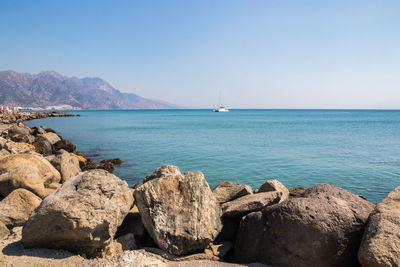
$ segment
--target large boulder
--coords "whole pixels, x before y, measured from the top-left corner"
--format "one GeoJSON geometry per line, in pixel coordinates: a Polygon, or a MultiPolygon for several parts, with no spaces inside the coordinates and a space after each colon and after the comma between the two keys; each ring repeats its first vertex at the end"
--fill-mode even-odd
{"type": "Polygon", "coordinates": [[[100,255],[103,249],[111,243],[119,225],[120,225],[133,204],[133,195],[127,184],[114,175],[102,170],[92,170],[82,173],[67,181],[60,187],[50,195],[44,199],[39,207],[32,213],[23,229],[22,236],[22,241],[25,247],[41,247],[66,249],[75,252],[85,253],[89,256],[96,256],[100,255]]]}
{"type": "Polygon", "coordinates": [[[25,189],[20,188],[13,191],[5,198],[0,202],[0,222],[4,223],[8,228],[12,228],[18,226],[23,226],[27,220],[29,216],[37,206],[41,203],[42,199],[37,196],[31,192],[25,189]]]}
{"type": "Polygon", "coordinates": [[[234,218],[239,218],[249,213],[261,210],[266,207],[281,202],[282,196],[283,196],[282,192],[274,191],[270,192],[264,192],[256,194],[247,195],[226,203],[222,204],[221,206],[223,213],[223,217],[234,218]]]}
{"type": "Polygon", "coordinates": [[[361,244],[358,253],[359,260],[363,267],[400,266],[400,187],[398,187],[390,193],[382,202],[378,203],[371,215],[367,224],[361,244]]]}
{"type": "Polygon", "coordinates": [[[242,221],[237,235],[235,247],[235,261],[240,262],[260,262],[268,265],[308,267],[331,266],[358,266],[357,252],[366,222],[370,213],[375,208],[373,204],[343,189],[331,185],[321,184],[309,189],[304,193],[304,197],[292,198],[279,204],[267,207],[261,211],[248,214],[242,221]]]}
{"type": "Polygon", "coordinates": [[[34,148],[35,146],[35,151],[45,156],[51,155],[53,154],[55,150],[53,146],[49,140],[44,137],[40,136],[38,137],[37,137],[33,143],[34,148]]]}
{"type": "Polygon", "coordinates": [[[7,141],[4,147],[7,150],[11,153],[14,154],[18,154],[29,153],[33,151],[35,151],[35,147],[31,144],[26,143],[22,142],[19,142],[7,141]]]}
{"type": "Polygon", "coordinates": [[[61,140],[57,142],[54,144],[54,148],[56,151],[62,149],[66,150],[68,152],[74,152],[76,149],[76,145],[69,140],[65,139],[61,139],[61,140]]]}
{"type": "Polygon", "coordinates": [[[151,180],[158,178],[160,178],[172,176],[181,175],[181,173],[178,167],[173,165],[163,165],[155,170],[153,173],[145,177],[143,181],[144,183],[151,180]]]}
{"type": "Polygon", "coordinates": [[[252,194],[252,188],[248,185],[241,184],[228,181],[223,181],[215,187],[212,191],[217,200],[220,204],[231,201],[240,197],[250,194],[252,194]]]}
{"type": "Polygon", "coordinates": [[[12,125],[8,130],[8,137],[13,141],[18,142],[31,143],[34,139],[35,138],[31,135],[31,131],[29,127],[20,125],[22,126],[12,125]]]}
{"type": "Polygon", "coordinates": [[[50,184],[59,182],[61,178],[60,174],[46,159],[41,156],[32,154],[15,154],[0,158],[0,194],[5,197],[14,190],[20,188],[24,188],[34,193],[42,198],[46,196],[45,189],[50,184]]]}
{"type": "Polygon", "coordinates": [[[79,164],[79,162],[77,158],[72,156],[66,151],[62,149],[58,151],[57,151],[55,155],[52,155],[45,158],[60,172],[61,176],[61,181],[62,183],[77,175],[81,170],[79,164]]]}
{"type": "Polygon", "coordinates": [[[61,140],[61,139],[56,133],[52,132],[48,132],[40,135],[37,135],[45,138],[53,145],[57,143],[57,142],[61,140]]]}
{"type": "Polygon", "coordinates": [[[160,248],[176,255],[182,255],[203,250],[208,244],[214,240],[222,228],[221,219],[221,210],[204,177],[201,172],[188,172],[183,175],[177,175],[161,178],[151,180],[145,183],[134,191],[135,199],[140,212],[142,221],[148,232],[160,248]]]}
{"type": "Polygon", "coordinates": [[[268,180],[262,185],[254,191],[254,193],[258,193],[276,191],[281,192],[282,194],[280,201],[281,202],[285,201],[289,196],[289,191],[282,183],[277,180],[268,180]]]}

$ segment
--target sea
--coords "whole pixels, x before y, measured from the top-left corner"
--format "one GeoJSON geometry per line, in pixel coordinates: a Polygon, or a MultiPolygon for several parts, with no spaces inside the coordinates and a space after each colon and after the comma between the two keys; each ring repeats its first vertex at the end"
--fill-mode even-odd
{"type": "Polygon", "coordinates": [[[80,114],[80,117],[46,118],[26,122],[30,126],[42,125],[52,128],[65,138],[74,142],[80,151],[85,152],[96,161],[107,158],[119,157],[124,160],[123,164],[117,165],[114,174],[123,179],[131,186],[142,181],[145,176],[164,164],[178,165],[182,172],[202,170],[211,188],[225,180],[251,185],[254,190],[267,180],[278,179],[288,188],[300,186],[307,187],[322,183],[328,183],[340,187],[367,198],[370,202],[379,202],[391,191],[400,184],[400,111],[394,110],[234,110],[227,113],[215,113],[210,110],[124,110],[90,111],[67,111],[73,114],[80,114]]]}

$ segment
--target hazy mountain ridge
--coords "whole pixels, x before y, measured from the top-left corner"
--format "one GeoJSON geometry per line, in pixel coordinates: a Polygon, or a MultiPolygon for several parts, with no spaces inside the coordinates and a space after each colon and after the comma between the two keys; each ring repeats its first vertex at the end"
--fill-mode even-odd
{"type": "Polygon", "coordinates": [[[181,108],[179,106],[162,101],[147,99],[132,93],[123,93],[113,87],[105,81],[99,78],[85,78],[67,77],[53,71],[45,71],[34,75],[27,73],[20,73],[13,71],[0,71],[0,105],[31,107],[42,107],[68,105],[76,108],[89,109],[162,109],[181,108]]]}

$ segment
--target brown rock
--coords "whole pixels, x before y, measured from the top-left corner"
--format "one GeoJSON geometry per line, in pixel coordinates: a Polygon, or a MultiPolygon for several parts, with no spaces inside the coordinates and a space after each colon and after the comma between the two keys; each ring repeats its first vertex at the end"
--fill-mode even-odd
{"type": "Polygon", "coordinates": [[[227,202],[221,205],[221,208],[223,212],[223,217],[238,218],[242,217],[247,214],[252,212],[261,210],[266,207],[280,202],[282,197],[282,192],[274,191],[272,192],[264,192],[256,194],[247,195],[229,202],[227,202]]]}
{"type": "Polygon", "coordinates": [[[10,151],[9,153],[6,149],[1,149],[0,152],[0,158],[10,155],[10,151]]]}
{"type": "Polygon", "coordinates": [[[18,143],[11,141],[6,142],[6,143],[4,148],[10,152],[12,154],[19,154],[28,153],[34,151],[35,151],[35,147],[32,145],[27,143],[23,143],[23,142],[18,143]]]}
{"type": "Polygon", "coordinates": [[[133,204],[133,198],[132,193],[126,183],[114,175],[102,170],[91,170],[78,175],[67,181],[59,188],[54,192],[43,200],[41,205],[32,213],[23,229],[22,238],[24,246],[29,247],[36,247],[59,248],[66,249],[75,252],[85,253],[90,256],[98,256],[104,248],[111,244],[118,227],[122,222],[124,218],[133,204]]]}
{"type": "Polygon", "coordinates": [[[358,251],[358,258],[363,267],[400,266],[400,185],[390,193],[388,195],[382,202],[378,203],[371,215],[367,224],[360,247],[358,251]]]}
{"type": "Polygon", "coordinates": [[[105,159],[100,162],[101,163],[105,163],[110,162],[108,163],[116,164],[118,165],[124,163],[122,162],[124,161],[119,158],[112,158],[110,159],[105,159]]]}
{"type": "Polygon", "coordinates": [[[161,178],[179,175],[181,175],[181,173],[178,167],[173,165],[163,165],[155,170],[152,174],[149,175],[144,178],[143,183],[144,183],[157,178],[161,178]]]}
{"type": "Polygon", "coordinates": [[[151,236],[159,247],[175,255],[183,255],[194,252],[203,250],[216,238],[222,227],[220,218],[221,214],[220,207],[212,193],[202,173],[200,172],[189,172],[182,175],[176,175],[148,181],[134,191],[135,198],[144,225],[151,236]]]}
{"type": "Polygon", "coordinates": [[[291,198],[279,204],[267,207],[261,211],[248,214],[242,221],[237,236],[235,246],[235,262],[260,262],[268,265],[308,267],[331,266],[358,266],[358,261],[356,256],[365,224],[374,205],[343,189],[328,185],[322,184],[309,188],[301,198],[291,198]]]}
{"type": "Polygon", "coordinates": [[[38,136],[33,143],[34,148],[35,146],[35,151],[38,153],[43,155],[46,156],[53,154],[55,150],[54,149],[53,145],[51,144],[49,140],[41,136],[38,136]]]}
{"type": "Polygon", "coordinates": [[[10,231],[4,224],[0,222],[0,240],[2,240],[6,238],[10,235],[10,231]]]}
{"type": "Polygon", "coordinates": [[[115,236],[117,237],[125,235],[130,233],[134,234],[135,238],[139,240],[144,240],[146,237],[147,233],[143,224],[141,220],[141,218],[140,214],[138,210],[134,210],[132,209],[127,215],[124,220],[120,227],[119,227],[115,236]]]}
{"type": "Polygon", "coordinates": [[[289,189],[289,196],[292,197],[300,197],[305,193],[308,188],[309,187],[294,187],[289,189]]]}
{"type": "Polygon", "coordinates": [[[0,221],[8,227],[8,228],[12,228],[18,226],[22,226],[27,220],[29,216],[37,206],[41,203],[42,199],[37,196],[31,192],[27,190],[21,188],[13,191],[5,198],[0,202],[0,221]]]}
{"type": "Polygon", "coordinates": [[[57,151],[55,155],[52,155],[45,158],[60,172],[61,176],[61,183],[62,183],[71,178],[75,176],[81,172],[78,159],[77,158],[72,156],[66,151],[62,149],[58,151],[57,151]]]}
{"type": "Polygon", "coordinates": [[[4,197],[6,196],[14,190],[20,188],[24,188],[32,192],[41,197],[45,196],[44,188],[53,183],[58,183],[60,180],[60,173],[44,158],[40,156],[32,154],[15,154],[0,159],[0,194],[4,197]]]}
{"type": "Polygon", "coordinates": [[[254,193],[269,192],[273,191],[277,191],[282,193],[282,195],[281,199],[279,203],[285,201],[289,196],[289,190],[281,183],[277,180],[268,180],[262,185],[258,188],[256,189],[254,193]]]}
{"type": "Polygon", "coordinates": [[[54,149],[57,151],[61,149],[62,149],[68,152],[74,152],[76,148],[76,145],[69,140],[65,139],[61,139],[61,140],[55,143],[54,145],[54,149]]]}
{"type": "Polygon", "coordinates": [[[53,132],[47,132],[47,133],[39,135],[40,136],[45,138],[53,145],[62,139],[55,133],[53,132]]]}
{"type": "Polygon", "coordinates": [[[223,181],[215,187],[212,191],[217,200],[220,204],[231,201],[240,197],[247,195],[252,194],[252,188],[248,185],[241,184],[227,181],[223,181]]]}

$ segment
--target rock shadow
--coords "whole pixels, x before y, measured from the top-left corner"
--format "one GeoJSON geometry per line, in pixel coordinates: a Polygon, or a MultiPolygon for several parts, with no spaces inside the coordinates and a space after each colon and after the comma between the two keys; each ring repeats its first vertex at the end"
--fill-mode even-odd
{"type": "Polygon", "coordinates": [[[69,257],[76,256],[76,254],[74,254],[68,251],[60,249],[37,248],[25,248],[20,240],[9,244],[3,248],[2,252],[4,255],[11,256],[26,256],[42,258],[55,259],[64,259],[69,257]]]}

